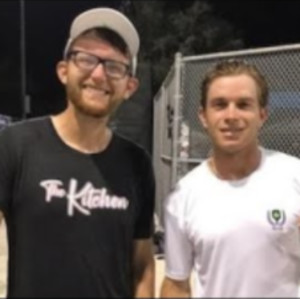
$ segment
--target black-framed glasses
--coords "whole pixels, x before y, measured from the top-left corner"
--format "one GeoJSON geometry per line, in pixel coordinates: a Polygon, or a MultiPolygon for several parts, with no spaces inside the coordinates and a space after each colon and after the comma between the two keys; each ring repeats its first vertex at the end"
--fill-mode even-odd
{"type": "Polygon", "coordinates": [[[69,60],[71,58],[75,65],[80,69],[87,72],[91,72],[100,64],[102,64],[105,72],[108,77],[115,79],[123,79],[126,75],[130,73],[130,67],[126,64],[115,60],[103,59],[95,55],[77,50],[73,50],[75,51],[70,51],[67,56],[69,60]]]}

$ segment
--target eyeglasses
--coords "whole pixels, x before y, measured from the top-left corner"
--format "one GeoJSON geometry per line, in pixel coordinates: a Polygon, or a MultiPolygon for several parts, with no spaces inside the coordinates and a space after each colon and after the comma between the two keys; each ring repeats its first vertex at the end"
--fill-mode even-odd
{"type": "Polygon", "coordinates": [[[95,55],[80,51],[72,51],[68,53],[67,58],[72,60],[76,66],[80,69],[84,71],[91,72],[100,64],[102,64],[104,68],[105,74],[109,77],[115,79],[121,79],[131,72],[129,70],[129,65],[115,60],[103,59],[95,55]]]}

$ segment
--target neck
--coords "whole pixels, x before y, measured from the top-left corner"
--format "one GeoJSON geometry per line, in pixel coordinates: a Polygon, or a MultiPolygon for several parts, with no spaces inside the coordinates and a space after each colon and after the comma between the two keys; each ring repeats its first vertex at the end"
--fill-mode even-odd
{"type": "Polygon", "coordinates": [[[57,133],[64,143],[73,148],[79,151],[87,154],[100,152],[104,150],[108,145],[111,139],[112,133],[110,129],[107,126],[108,119],[95,118],[78,113],[76,114],[72,112],[67,109],[59,115],[51,117],[52,122],[57,133]]]}
{"type": "Polygon", "coordinates": [[[225,154],[218,151],[214,150],[212,157],[208,161],[209,166],[214,174],[221,179],[226,180],[238,180],[244,178],[248,176],[256,170],[259,166],[261,159],[261,152],[257,146],[253,148],[246,151],[242,151],[239,153],[229,153],[225,154]]]}

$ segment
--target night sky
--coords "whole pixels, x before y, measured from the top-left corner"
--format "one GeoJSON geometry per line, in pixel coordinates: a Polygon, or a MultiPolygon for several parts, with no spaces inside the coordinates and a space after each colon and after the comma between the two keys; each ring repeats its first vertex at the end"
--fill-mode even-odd
{"type": "MultiPolygon", "coordinates": [[[[64,104],[64,92],[55,75],[55,64],[61,57],[67,36],[69,25],[74,16],[83,10],[97,6],[106,6],[117,7],[120,1],[99,1],[71,0],[65,1],[47,0],[24,0],[25,5],[26,41],[26,64],[27,76],[26,89],[31,98],[31,117],[59,111],[64,104]]],[[[213,6],[216,15],[230,22],[241,34],[246,48],[254,48],[300,43],[300,1],[292,0],[255,1],[243,0],[221,0],[217,1],[208,0],[213,6]]],[[[0,56],[0,75],[2,79],[0,85],[0,114],[7,114],[19,118],[22,114],[22,106],[20,92],[20,0],[0,0],[0,35],[1,39],[0,56]]],[[[148,0],[150,6],[152,1],[148,0]]]]}
{"type": "Polygon", "coordinates": [[[294,0],[271,0],[267,1],[253,0],[232,1],[234,0],[214,1],[207,1],[213,3],[216,14],[227,20],[233,25],[244,33],[243,36],[246,48],[260,47],[275,46],[285,44],[292,44],[300,42],[300,20],[299,16],[300,10],[300,1],[294,0]]]}

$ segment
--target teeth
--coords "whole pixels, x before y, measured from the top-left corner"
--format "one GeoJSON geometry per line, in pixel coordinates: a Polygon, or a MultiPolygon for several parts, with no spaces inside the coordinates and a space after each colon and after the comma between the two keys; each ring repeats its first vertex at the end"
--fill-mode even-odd
{"type": "Polygon", "coordinates": [[[103,89],[96,88],[94,87],[88,86],[84,88],[89,92],[96,93],[100,93],[105,95],[109,94],[107,93],[109,92],[103,89]]]}

